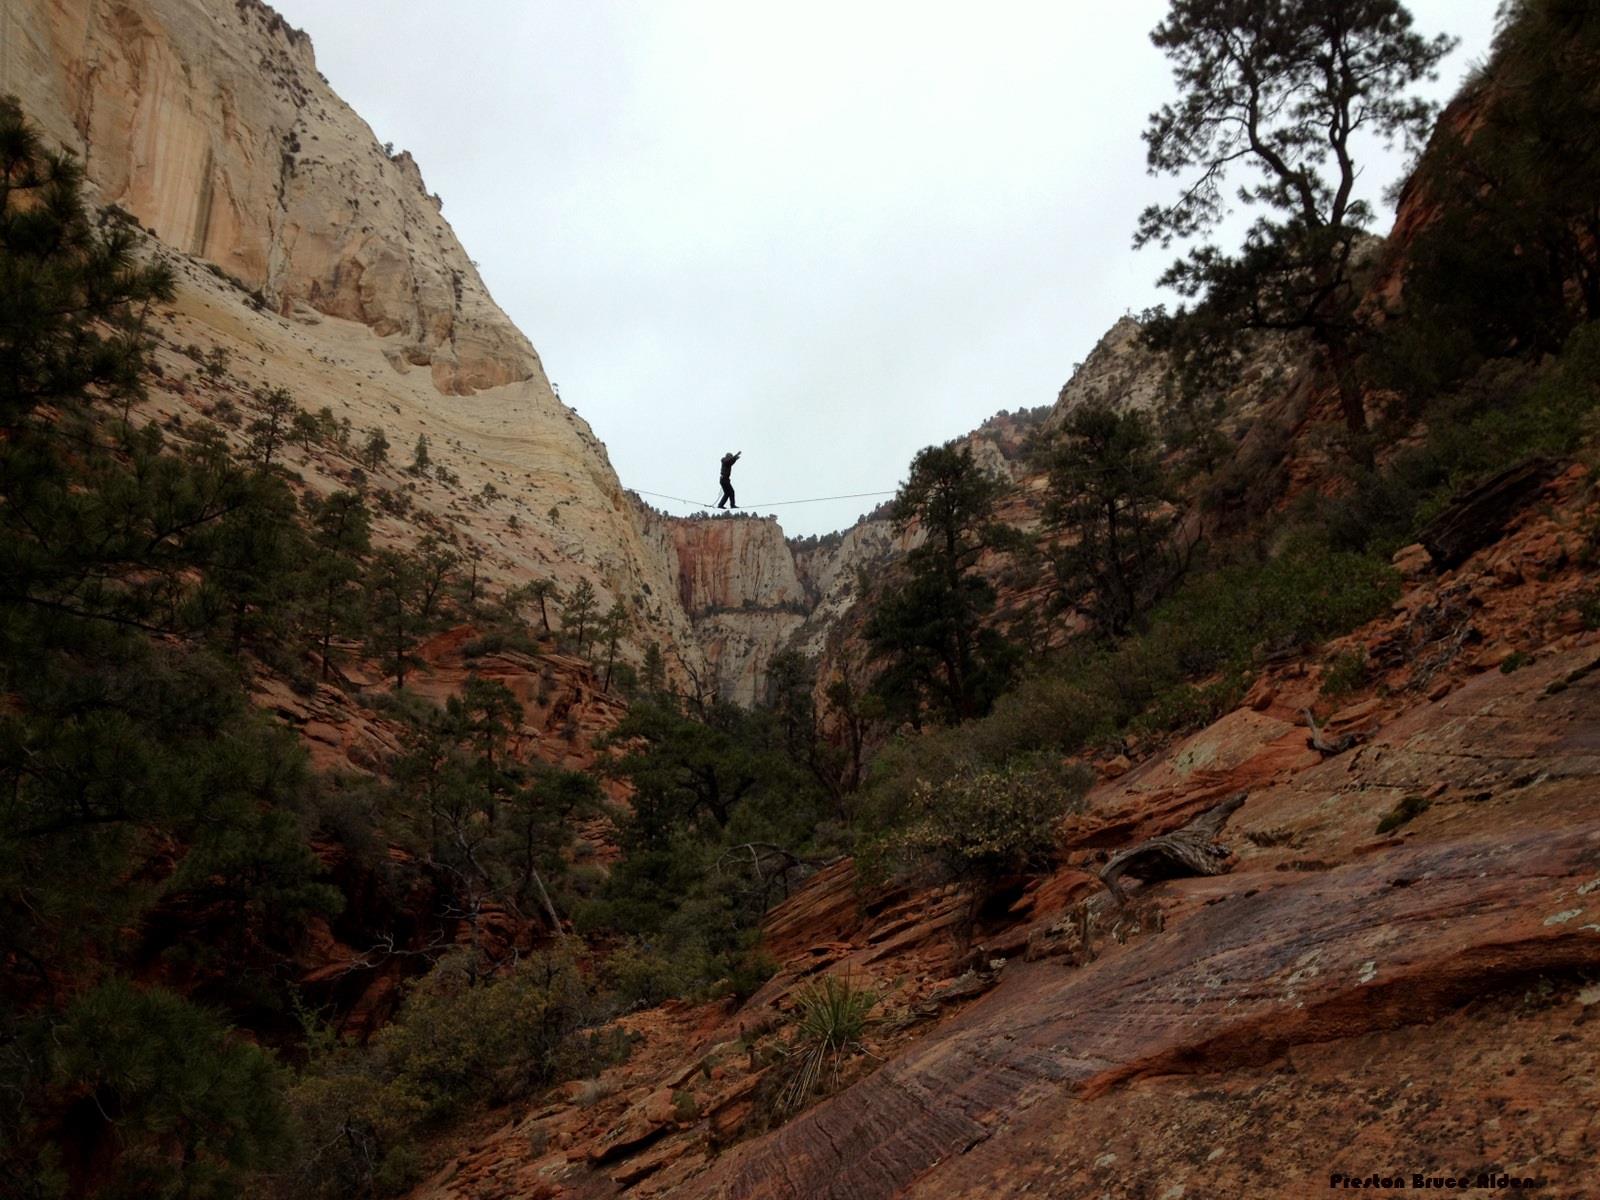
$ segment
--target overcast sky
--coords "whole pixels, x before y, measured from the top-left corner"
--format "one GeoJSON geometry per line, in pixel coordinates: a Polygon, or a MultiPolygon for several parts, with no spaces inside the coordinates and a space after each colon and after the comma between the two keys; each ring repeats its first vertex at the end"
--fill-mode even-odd
{"type": "MultiPolygon", "coordinates": [[[[495,297],[538,348],[551,379],[604,440],[624,485],[709,502],[717,496],[717,461],[726,449],[745,451],[733,480],[745,505],[894,488],[917,449],[965,433],[997,410],[1046,405],[1114,319],[1163,299],[1154,286],[1168,255],[1129,249],[1136,214],[1176,185],[1146,177],[1141,133],[1147,113],[1172,95],[1167,63],[1147,38],[1167,6],[1160,0],[964,3],[811,0],[805,6],[732,0],[273,0],[285,17],[311,34],[322,73],[383,140],[410,150],[495,297]]],[[[1420,31],[1461,37],[1433,92],[1443,100],[1487,50],[1497,0],[1412,0],[1420,31]]],[[[876,498],[774,508],[791,535],[847,527],[876,498]]],[[[1366,153],[1362,189],[1389,222],[1381,193],[1403,168],[1402,155],[1366,153]]]]}

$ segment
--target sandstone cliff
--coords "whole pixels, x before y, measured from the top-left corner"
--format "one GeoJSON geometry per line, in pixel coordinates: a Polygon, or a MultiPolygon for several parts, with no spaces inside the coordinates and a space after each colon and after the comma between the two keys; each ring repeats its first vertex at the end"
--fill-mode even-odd
{"type": "Polygon", "coordinates": [[[1140,324],[1131,317],[1125,316],[1116,321],[1061,389],[1046,422],[1046,428],[1057,428],[1074,409],[1088,403],[1106,402],[1121,408],[1130,408],[1154,414],[1163,398],[1166,366],[1161,357],[1144,347],[1140,339],[1140,324]]]}
{"type": "Polygon", "coordinates": [[[691,616],[729,608],[791,608],[803,606],[805,594],[795,569],[795,562],[777,522],[770,518],[736,516],[681,519],[672,522],[674,550],[679,566],[679,598],[691,616]]]}
{"type": "MultiPolygon", "coordinates": [[[[602,447],[586,423],[554,396],[534,348],[495,305],[408,154],[390,156],[317,71],[310,41],[257,0],[11,0],[0,13],[0,91],[14,92],[47,137],[79,153],[98,201],[119,206],[159,238],[151,251],[171,259],[179,275],[179,300],[161,332],[162,379],[149,408],[157,420],[212,412],[218,404],[246,406],[257,389],[284,387],[306,411],[325,406],[357,432],[380,427],[403,462],[421,434],[447,478],[377,471],[374,486],[406,495],[406,505],[381,523],[377,534],[400,543],[416,540],[419,518],[440,523],[501,584],[548,576],[564,587],[589,578],[605,605],[620,598],[635,619],[627,654],[637,658],[646,628],[692,671],[706,669],[671,574],[645,536],[602,447]],[[220,350],[228,369],[209,375],[195,370],[202,358],[220,350]]],[[[347,469],[327,456],[306,451],[294,463],[314,489],[344,485],[347,469]]]]}
{"type": "Polygon", "coordinates": [[[25,107],[51,138],[78,151],[104,201],[124,206],[174,249],[214,262],[287,314],[298,303],[370,326],[400,365],[427,367],[440,390],[459,393],[544,378],[532,346],[498,311],[407,153],[390,157],[317,71],[310,40],[261,2],[194,5],[171,0],[32,0],[7,7],[0,50],[0,87],[20,94],[25,107]]]}
{"type": "Polygon", "coordinates": [[[700,690],[738,704],[751,705],[759,700],[765,687],[766,667],[774,654],[785,648],[810,608],[792,553],[776,520],[750,516],[669,517],[640,506],[639,511],[655,556],[675,582],[675,599],[691,621],[708,669],[700,690]]]}

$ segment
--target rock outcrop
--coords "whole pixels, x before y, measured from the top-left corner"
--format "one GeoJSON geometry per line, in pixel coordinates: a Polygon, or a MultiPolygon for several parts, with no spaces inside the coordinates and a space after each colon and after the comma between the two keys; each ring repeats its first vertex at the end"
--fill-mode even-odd
{"type": "Polygon", "coordinates": [[[811,612],[797,636],[796,647],[813,658],[823,655],[830,633],[838,627],[861,594],[862,573],[880,569],[915,546],[915,533],[896,534],[889,519],[867,517],[842,533],[796,552],[797,568],[810,598],[811,612]]]}
{"type": "Polygon", "coordinates": [[[678,571],[679,596],[685,610],[694,616],[721,609],[804,607],[806,596],[797,573],[794,558],[775,519],[736,516],[678,519],[671,526],[678,571]]]}
{"type": "Polygon", "coordinates": [[[676,582],[676,599],[693,625],[696,640],[709,666],[704,689],[730,702],[751,705],[759,699],[765,686],[766,668],[773,655],[786,647],[811,608],[792,553],[775,519],[750,516],[668,517],[640,507],[655,552],[676,582]]]}
{"type": "Polygon", "coordinates": [[[1131,409],[1153,414],[1163,397],[1166,365],[1162,358],[1144,346],[1140,337],[1141,324],[1131,317],[1125,316],[1118,319],[1063,386],[1046,421],[1046,428],[1058,428],[1072,411],[1087,404],[1108,403],[1120,409],[1131,409]]]}

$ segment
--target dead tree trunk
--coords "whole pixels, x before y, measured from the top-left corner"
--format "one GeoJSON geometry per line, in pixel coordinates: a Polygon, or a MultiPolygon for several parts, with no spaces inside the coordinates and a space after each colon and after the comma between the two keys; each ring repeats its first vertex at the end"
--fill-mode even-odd
{"type": "Polygon", "coordinates": [[[1537,457],[1514,464],[1455,497],[1421,532],[1419,539],[1437,565],[1445,569],[1456,567],[1479,549],[1495,541],[1514,515],[1553,475],[1556,464],[1547,458],[1537,457]]]}

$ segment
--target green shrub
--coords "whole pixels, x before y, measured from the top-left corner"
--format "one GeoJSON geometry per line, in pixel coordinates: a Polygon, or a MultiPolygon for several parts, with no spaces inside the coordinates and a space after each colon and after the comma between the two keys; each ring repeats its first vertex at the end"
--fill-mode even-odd
{"type": "Polygon", "coordinates": [[[589,1074],[626,1056],[627,1044],[604,1031],[590,1031],[600,1009],[569,953],[560,950],[530,955],[506,973],[490,974],[469,952],[453,951],[410,987],[396,1019],[363,1048],[342,1042],[313,1023],[309,1038],[311,1056],[291,1094],[301,1150],[282,1172],[282,1193],[296,1198],[394,1194],[415,1182],[420,1172],[419,1142],[426,1131],[483,1103],[504,1103],[559,1080],[589,1074]]]}
{"type": "Polygon", "coordinates": [[[721,848],[684,835],[661,849],[635,849],[614,866],[599,896],[574,906],[574,926],[582,933],[604,937],[620,935],[624,941],[608,963],[605,974],[613,1005],[623,1008],[650,1006],[670,998],[705,994],[722,980],[747,979],[756,964],[749,962],[764,906],[740,887],[737,873],[717,867],[721,848]]]}
{"type": "Polygon", "coordinates": [[[886,865],[934,864],[949,878],[985,882],[1047,867],[1054,859],[1057,823],[1068,810],[1081,801],[1091,778],[1086,769],[1056,770],[1024,759],[993,769],[964,769],[938,782],[923,780],[914,788],[900,825],[886,833],[879,852],[886,865]]]}
{"type": "Polygon", "coordinates": [[[1328,661],[1320,690],[1322,695],[1332,698],[1347,695],[1358,690],[1369,681],[1369,664],[1364,650],[1357,649],[1342,652],[1328,661]]]}
{"type": "Polygon", "coordinates": [[[1180,684],[1163,690],[1154,696],[1139,715],[1129,722],[1129,729],[1136,735],[1181,733],[1204,727],[1238,706],[1248,688],[1251,675],[1239,670],[1229,670],[1224,677],[1202,685],[1180,684]]]}
{"type": "Polygon", "coordinates": [[[605,963],[605,978],[615,1003],[625,1010],[655,1006],[688,990],[691,980],[686,965],[654,950],[643,942],[632,940],[612,952],[605,963]]]}
{"type": "Polygon", "coordinates": [[[737,957],[727,977],[730,994],[737,1000],[742,1002],[756,992],[778,972],[779,964],[771,955],[756,947],[737,957]]]}
{"type": "Polygon", "coordinates": [[[1068,677],[1041,675],[1028,678],[998,700],[990,717],[974,725],[968,740],[984,761],[1001,762],[1016,753],[1047,752],[1062,754],[1074,752],[1107,728],[1108,714],[1091,684],[1068,677]]]}
{"type": "Polygon", "coordinates": [[[329,1044],[313,1057],[290,1093],[298,1136],[296,1155],[282,1166],[277,1195],[296,1200],[342,1200],[350,1196],[387,1196],[397,1194],[420,1180],[423,1171],[418,1147],[420,1112],[401,1103],[377,1073],[374,1058],[364,1049],[354,1045],[329,1044]]]}
{"type": "Polygon", "coordinates": [[[1429,432],[1425,444],[1399,453],[1381,470],[1356,470],[1344,495],[1306,503],[1302,519],[1320,527],[1331,547],[1385,556],[1414,539],[1419,531],[1455,494],[1491,473],[1530,455],[1567,456],[1583,443],[1600,400],[1600,325],[1588,324],[1573,330],[1560,354],[1542,366],[1519,358],[1497,358],[1482,362],[1447,394],[1436,396],[1423,412],[1429,432]]]}
{"type": "Polygon", "coordinates": [[[494,629],[464,643],[461,648],[462,657],[472,659],[509,650],[536,657],[542,653],[542,647],[537,637],[525,626],[501,629],[494,629]]]}
{"type": "Polygon", "coordinates": [[[460,952],[449,955],[412,987],[396,1020],[372,1040],[393,1093],[402,1105],[433,1119],[452,1115],[480,1097],[500,1103],[570,1073],[580,1066],[576,1033],[596,1016],[594,1001],[569,955],[552,951],[525,959],[511,973],[497,977],[478,974],[470,955],[460,952]]]}

